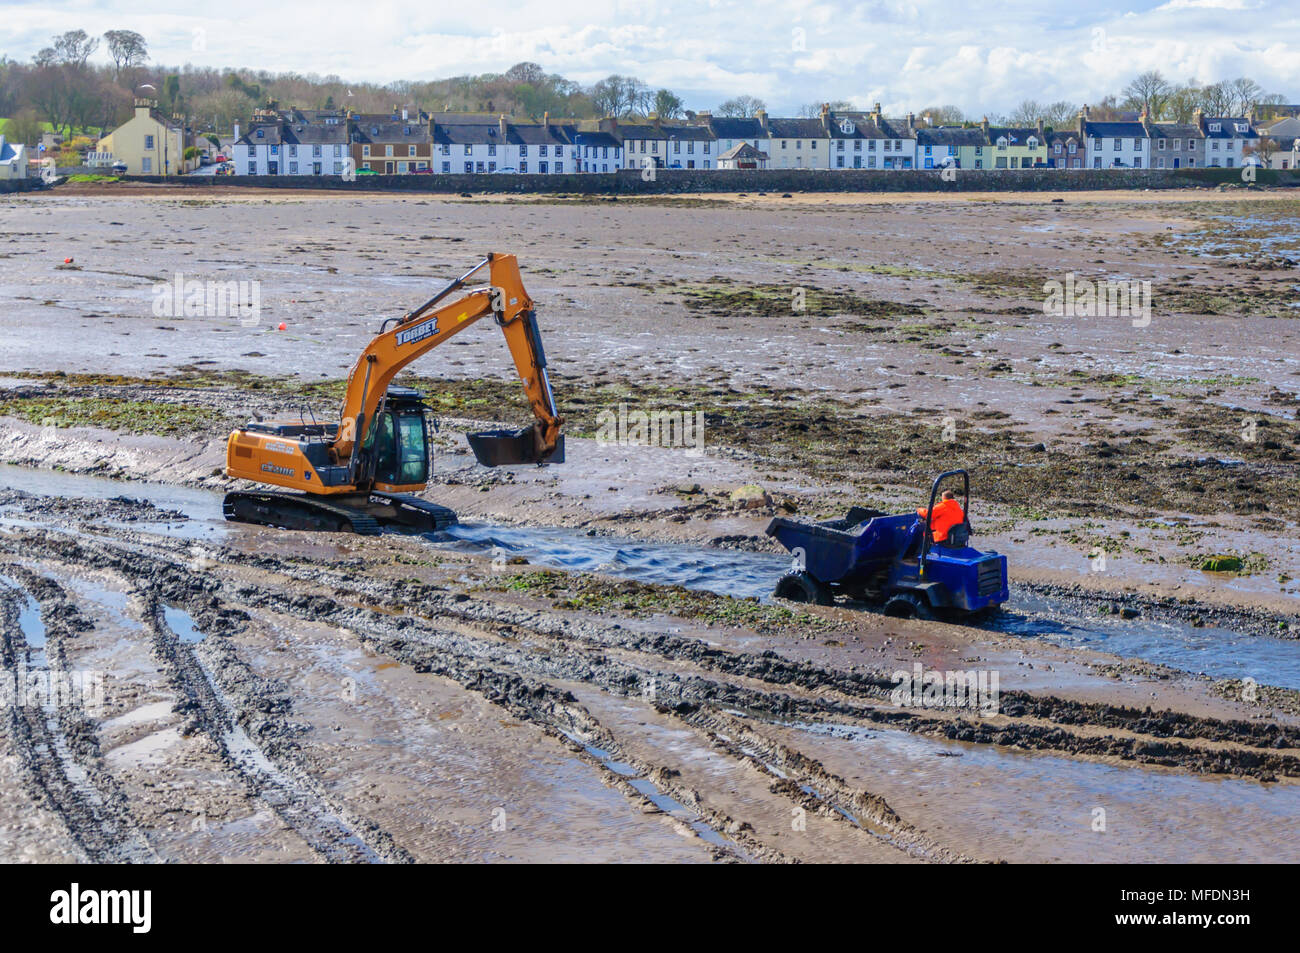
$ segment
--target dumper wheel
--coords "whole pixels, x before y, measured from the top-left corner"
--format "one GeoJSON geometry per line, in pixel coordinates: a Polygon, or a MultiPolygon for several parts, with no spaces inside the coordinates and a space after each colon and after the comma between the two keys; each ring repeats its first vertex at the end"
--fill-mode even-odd
{"type": "Polygon", "coordinates": [[[895,595],[888,599],[883,608],[884,614],[893,617],[906,618],[929,619],[933,618],[931,607],[923,596],[910,592],[903,592],[895,595]]]}
{"type": "Polygon", "coordinates": [[[778,582],[774,591],[774,596],[796,602],[811,603],[824,606],[834,605],[833,595],[828,587],[803,570],[785,574],[778,582]]]}

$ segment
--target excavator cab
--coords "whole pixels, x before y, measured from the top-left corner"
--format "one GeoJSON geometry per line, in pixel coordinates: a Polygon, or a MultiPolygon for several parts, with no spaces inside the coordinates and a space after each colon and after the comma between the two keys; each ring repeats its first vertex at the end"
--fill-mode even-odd
{"type": "Polygon", "coordinates": [[[421,394],[409,388],[390,386],[382,410],[377,414],[364,445],[367,457],[373,454],[375,489],[391,492],[409,492],[421,490],[427,484],[430,471],[430,455],[424,402],[421,394]]]}

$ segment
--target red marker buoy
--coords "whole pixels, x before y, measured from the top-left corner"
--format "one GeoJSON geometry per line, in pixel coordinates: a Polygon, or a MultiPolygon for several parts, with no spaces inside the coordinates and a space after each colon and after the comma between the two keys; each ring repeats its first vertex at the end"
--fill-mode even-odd
{"type": "Polygon", "coordinates": [[[64,264],[69,264],[73,263],[73,258],[69,257],[64,259],[64,264]]]}
{"type": "Polygon", "coordinates": [[[278,331],[287,331],[287,326],[285,322],[281,322],[278,326],[278,331]]]}

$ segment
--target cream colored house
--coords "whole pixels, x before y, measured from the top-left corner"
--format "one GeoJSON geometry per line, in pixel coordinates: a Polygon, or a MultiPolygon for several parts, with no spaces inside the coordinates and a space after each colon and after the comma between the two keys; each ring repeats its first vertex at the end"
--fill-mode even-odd
{"type": "Polygon", "coordinates": [[[182,156],[187,144],[182,122],[165,119],[156,109],[156,103],[146,100],[136,100],[133,118],[99,140],[96,152],[111,153],[116,161],[126,162],[128,175],[173,175],[186,173],[198,165],[197,159],[186,162],[182,156]]]}

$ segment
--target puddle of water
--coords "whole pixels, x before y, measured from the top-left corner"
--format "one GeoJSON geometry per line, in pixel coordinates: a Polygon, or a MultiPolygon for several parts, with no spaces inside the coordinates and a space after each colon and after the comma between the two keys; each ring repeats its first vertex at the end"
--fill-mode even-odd
{"type": "Polygon", "coordinates": [[[121,497],[146,500],[161,508],[179,511],[186,517],[186,521],[166,522],[109,522],[105,525],[187,538],[224,536],[229,529],[222,511],[222,496],[209,491],[155,483],[120,481],[96,476],[32,469],[0,463],[0,488],[8,488],[43,496],[100,499],[106,500],[121,497]]]}
{"type": "Polygon", "coordinates": [[[874,728],[798,723],[789,726],[807,737],[818,758],[825,751],[833,771],[854,763],[868,779],[867,787],[881,794],[906,816],[915,811],[906,801],[928,804],[941,797],[949,816],[944,827],[961,829],[995,854],[1010,841],[1041,860],[1093,861],[1253,861],[1295,862],[1300,855],[1293,819],[1300,813],[1300,786],[1263,784],[1246,779],[1202,778],[1138,766],[1104,764],[1030,752],[1014,752],[874,728]],[[1107,834],[1091,830],[1096,806],[1106,810],[1107,834]]]}
{"type": "Polygon", "coordinates": [[[776,579],[789,568],[789,557],[774,554],[739,552],[674,544],[642,542],[614,537],[586,536],[572,530],[556,528],[512,527],[478,523],[462,523],[426,537],[434,542],[464,552],[527,556],[531,564],[572,571],[595,572],[655,584],[674,585],[743,598],[769,599],[776,579]]]}
{"type": "Polygon", "coordinates": [[[615,760],[609,752],[587,743],[580,738],[568,732],[564,735],[583,747],[586,752],[601,761],[603,765],[628,780],[629,784],[663,812],[687,824],[700,838],[706,842],[744,856],[735,844],[725,838],[701,819],[697,814],[675,799],[661,792],[654,783],[640,776],[638,771],[629,764],[615,760]]]}
{"type": "Polygon", "coordinates": [[[46,643],[46,631],[38,603],[23,587],[8,577],[0,576],[0,583],[17,591],[21,599],[18,622],[28,646],[43,650],[46,643]]]}
{"type": "Polygon", "coordinates": [[[1194,627],[1184,623],[1152,619],[1092,618],[1083,621],[1072,615],[1063,615],[1051,600],[1030,592],[1016,591],[1007,607],[1013,611],[999,618],[997,630],[1028,638],[1041,638],[1063,647],[1094,649],[1219,678],[1252,678],[1260,683],[1300,690],[1300,641],[1237,633],[1220,627],[1194,627]],[[1034,614],[1016,616],[1015,611],[1034,614]]]}
{"type": "Polygon", "coordinates": [[[176,634],[182,642],[189,644],[195,644],[202,641],[205,635],[197,626],[191,616],[184,610],[168,606],[163,606],[163,613],[165,622],[176,634]]]}

